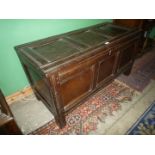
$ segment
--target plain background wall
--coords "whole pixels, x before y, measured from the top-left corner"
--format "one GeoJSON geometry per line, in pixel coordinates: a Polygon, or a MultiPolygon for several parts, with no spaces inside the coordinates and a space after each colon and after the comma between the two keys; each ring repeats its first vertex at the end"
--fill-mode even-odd
{"type": "Polygon", "coordinates": [[[64,20],[66,19],[60,20],[44,20],[46,19],[38,20],[10,20],[6,19],[8,20],[0,20],[0,87],[2,90],[5,96],[11,95],[11,94],[23,89],[25,89],[23,88],[29,85],[29,84],[26,77],[16,53],[14,49],[14,46],[32,41],[63,33],[81,28],[96,24],[103,22],[112,22],[112,20],[97,19],[93,20],[87,19],[88,20],[78,19],[79,20],[70,19],[64,20]]]}

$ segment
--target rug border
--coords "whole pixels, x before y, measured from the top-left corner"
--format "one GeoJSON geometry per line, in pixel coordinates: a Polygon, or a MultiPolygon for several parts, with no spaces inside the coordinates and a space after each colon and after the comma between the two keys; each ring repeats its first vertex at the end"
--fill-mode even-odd
{"type": "Polygon", "coordinates": [[[144,119],[144,117],[154,105],[155,103],[155,99],[152,103],[147,109],[136,121],[128,130],[126,133],[126,135],[130,135],[129,134],[141,120],[143,117],[144,119]]]}

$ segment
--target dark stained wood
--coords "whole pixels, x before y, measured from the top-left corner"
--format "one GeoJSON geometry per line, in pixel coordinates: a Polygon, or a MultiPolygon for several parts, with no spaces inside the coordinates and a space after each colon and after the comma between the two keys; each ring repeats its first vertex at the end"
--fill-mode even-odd
{"type": "Polygon", "coordinates": [[[140,56],[141,55],[148,50],[145,49],[148,49],[152,47],[153,39],[149,38],[150,33],[152,29],[155,25],[155,19],[115,19],[114,18],[113,23],[120,26],[124,26],[128,28],[134,28],[136,27],[142,30],[141,36],[141,40],[140,38],[139,41],[137,45],[137,54],[138,52],[140,56]]]}
{"type": "Polygon", "coordinates": [[[1,90],[0,91],[0,135],[18,135],[22,134],[14,119],[13,115],[7,103],[3,94],[1,90]]]}
{"type": "Polygon", "coordinates": [[[142,27],[143,23],[143,19],[116,19],[115,18],[114,23],[121,26],[131,27],[129,28],[138,27],[142,27]]]}
{"type": "Polygon", "coordinates": [[[74,31],[60,35],[43,39],[15,47],[26,74],[35,93],[38,99],[42,100],[47,107],[53,114],[57,123],[61,129],[66,125],[65,116],[68,113],[80,104],[88,97],[100,89],[108,84],[117,76],[121,73],[128,73],[132,66],[135,57],[137,53],[137,46],[141,33],[140,29],[134,28],[127,28],[119,26],[109,23],[104,23],[74,31]]]}
{"type": "Polygon", "coordinates": [[[62,101],[64,105],[64,106],[76,100],[82,96],[83,96],[87,94],[92,90],[93,78],[93,69],[91,68],[86,68],[85,70],[85,68],[79,72],[76,73],[70,76],[69,76],[61,82],[60,87],[61,91],[60,94],[62,97],[62,101]]]}
{"type": "Polygon", "coordinates": [[[101,60],[99,62],[98,76],[96,77],[98,77],[97,80],[97,84],[100,84],[100,82],[103,82],[108,78],[112,76],[113,76],[113,72],[116,59],[115,57],[117,56],[113,55],[111,57],[111,51],[109,51],[109,56],[108,58],[104,58],[101,60]]]}
{"type": "Polygon", "coordinates": [[[120,59],[119,63],[118,70],[120,70],[125,67],[129,65],[129,64],[133,62],[134,54],[136,55],[135,51],[135,47],[134,42],[133,44],[129,44],[124,47],[121,49],[120,50],[120,59]]]}

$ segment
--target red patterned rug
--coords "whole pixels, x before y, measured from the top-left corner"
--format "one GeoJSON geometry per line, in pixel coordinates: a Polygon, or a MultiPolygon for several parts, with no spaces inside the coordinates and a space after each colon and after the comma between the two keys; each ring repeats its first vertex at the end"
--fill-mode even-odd
{"type": "Polygon", "coordinates": [[[116,81],[114,81],[114,82],[103,89],[90,98],[83,104],[77,108],[66,117],[67,124],[63,129],[59,129],[59,128],[54,121],[54,120],[48,123],[42,127],[35,131],[29,134],[41,134],[46,135],[46,134],[50,135],[65,134],[65,135],[72,134],[81,134],[79,135],[86,134],[92,134],[92,132],[96,132],[96,134],[99,134],[95,131],[99,128],[100,124],[104,123],[105,119],[109,116],[113,116],[114,113],[120,111],[122,106],[120,105],[123,103],[127,101],[131,101],[134,95],[135,91],[124,85],[116,81]]]}
{"type": "Polygon", "coordinates": [[[132,70],[131,74],[128,76],[123,75],[123,74],[116,79],[120,80],[122,82],[126,83],[128,85],[134,89],[136,89],[138,91],[142,92],[144,89],[149,83],[151,79],[155,79],[155,50],[154,50],[150,52],[145,55],[141,58],[136,61],[132,70]]]}

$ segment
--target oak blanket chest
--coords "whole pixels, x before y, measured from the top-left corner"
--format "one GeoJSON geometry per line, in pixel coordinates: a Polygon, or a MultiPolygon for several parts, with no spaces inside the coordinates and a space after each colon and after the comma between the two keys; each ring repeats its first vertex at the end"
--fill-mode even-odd
{"type": "Polygon", "coordinates": [[[77,106],[82,103],[89,96],[101,88],[102,88],[108,84],[117,76],[121,73],[129,74],[133,64],[136,54],[138,51],[138,46],[141,34],[141,31],[135,28],[131,29],[122,27],[109,23],[103,23],[85,28],[60,35],[54,36],[36,41],[17,46],[15,48],[19,57],[25,72],[36,96],[40,100],[44,103],[54,116],[56,121],[60,128],[63,128],[66,124],[65,115],[72,110],[77,106]]]}

